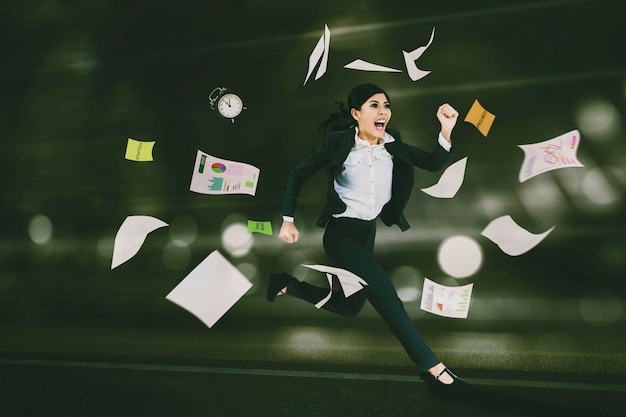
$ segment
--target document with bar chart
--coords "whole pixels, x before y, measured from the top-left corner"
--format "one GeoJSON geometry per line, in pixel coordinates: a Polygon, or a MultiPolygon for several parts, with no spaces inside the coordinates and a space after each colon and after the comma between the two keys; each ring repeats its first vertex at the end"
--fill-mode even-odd
{"type": "Polygon", "coordinates": [[[255,195],[260,172],[259,168],[253,166],[249,164],[217,158],[198,150],[190,186],[190,191],[203,194],[244,194],[255,195]]]}
{"type": "Polygon", "coordinates": [[[453,318],[467,318],[473,286],[473,283],[456,287],[445,286],[434,282],[425,277],[420,308],[422,310],[441,316],[453,318]]]}

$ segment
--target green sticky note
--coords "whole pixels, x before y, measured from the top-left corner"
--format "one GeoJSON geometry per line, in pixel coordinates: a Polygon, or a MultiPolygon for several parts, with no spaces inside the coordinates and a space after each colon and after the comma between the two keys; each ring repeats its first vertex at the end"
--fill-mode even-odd
{"type": "Polygon", "coordinates": [[[272,230],[271,222],[269,221],[262,222],[258,221],[248,220],[248,233],[255,233],[253,232],[260,233],[269,235],[273,235],[272,230]]]}

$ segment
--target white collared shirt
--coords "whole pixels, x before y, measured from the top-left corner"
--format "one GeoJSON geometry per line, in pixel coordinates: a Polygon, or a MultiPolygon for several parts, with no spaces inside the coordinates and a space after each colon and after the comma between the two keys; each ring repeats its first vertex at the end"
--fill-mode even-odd
{"type": "Polygon", "coordinates": [[[342,170],[334,181],[334,187],[340,198],[346,205],[346,210],[342,213],[332,215],[336,217],[347,217],[365,220],[372,220],[376,218],[384,206],[391,198],[391,191],[393,162],[391,154],[385,149],[385,144],[396,140],[386,131],[378,144],[372,145],[367,141],[358,138],[358,128],[356,128],[354,144],[342,166],[342,170]]]}
{"type": "MultiPolygon", "coordinates": [[[[358,126],[355,130],[354,144],[342,166],[344,170],[334,179],[334,187],[340,198],[345,203],[347,208],[343,213],[333,215],[333,217],[348,217],[366,220],[372,220],[376,218],[384,206],[391,198],[393,162],[392,156],[386,151],[384,144],[396,141],[390,133],[385,132],[381,143],[372,145],[358,137],[358,126]]],[[[452,145],[439,133],[438,142],[448,153],[452,145]]],[[[293,222],[294,218],[290,216],[283,216],[283,220],[293,222]]]]}

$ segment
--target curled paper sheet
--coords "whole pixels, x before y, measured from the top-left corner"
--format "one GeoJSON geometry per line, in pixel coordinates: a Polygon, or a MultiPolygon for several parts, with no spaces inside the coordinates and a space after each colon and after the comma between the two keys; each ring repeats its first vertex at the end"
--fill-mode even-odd
{"type": "Polygon", "coordinates": [[[330,39],[330,32],[328,27],[326,24],[325,27],[324,32],[320,38],[309,58],[308,72],[304,82],[305,85],[318,62],[320,63],[315,79],[316,80],[323,76],[327,69],[330,39]]]}
{"type": "Polygon", "coordinates": [[[427,49],[432,43],[434,38],[435,28],[433,27],[430,39],[427,45],[419,47],[411,52],[402,51],[403,53],[408,74],[412,81],[416,81],[428,75],[432,71],[427,71],[421,70],[416,66],[415,61],[420,58],[427,49]]]}
{"type": "Polygon", "coordinates": [[[535,176],[544,172],[560,168],[575,167],[583,167],[584,165],[578,161],[576,153],[580,142],[580,134],[578,130],[573,130],[559,136],[539,143],[518,145],[524,151],[524,160],[521,167],[519,175],[519,183],[523,182],[535,176]]]}
{"type": "Polygon", "coordinates": [[[358,59],[345,65],[344,68],[349,69],[365,71],[386,72],[403,72],[400,70],[375,64],[365,61],[358,59]]]}
{"type": "Polygon", "coordinates": [[[156,218],[149,216],[128,216],[119,228],[114,241],[114,249],[112,259],[111,270],[127,261],[137,254],[144,242],[148,234],[157,229],[168,225],[168,224],[156,218]]]}
{"type": "Polygon", "coordinates": [[[133,161],[140,161],[142,162],[153,161],[153,157],[152,153],[155,141],[138,141],[128,137],[126,150],[125,155],[125,159],[133,161]]]}
{"type": "Polygon", "coordinates": [[[481,234],[495,243],[505,253],[511,256],[517,256],[525,253],[540,243],[554,228],[554,226],[545,232],[540,234],[534,234],[519,226],[508,214],[491,221],[481,233],[481,234]]]}
{"type": "Polygon", "coordinates": [[[342,288],[344,295],[346,298],[359,291],[365,286],[368,285],[366,281],[349,271],[339,268],[323,265],[308,265],[302,264],[302,266],[326,273],[330,288],[329,294],[315,305],[316,308],[320,308],[332,297],[332,276],[336,275],[342,288]]]}
{"type": "Polygon", "coordinates": [[[467,318],[473,287],[473,283],[457,287],[443,286],[425,278],[423,288],[420,309],[440,316],[455,318],[467,318]]]}
{"type": "Polygon", "coordinates": [[[236,268],[230,263],[216,250],[211,253],[186,276],[165,298],[185,309],[202,321],[209,329],[252,287],[252,283],[236,268]]]}
{"type": "Polygon", "coordinates": [[[450,198],[454,197],[462,185],[464,178],[467,161],[467,156],[451,165],[443,172],[437,184],[426,188],[422,188],[421,191],[434,197],[441,198],[450,198]]]}
{"type": "Polygon", "coordinates": [[[226,160],[217,158],[202,152],[198,150],[190,186],[190,191],[205,194],[244,194],[255,195],[260,172],[258,168],[245,163],[226,160]]]}
{"type": "Polygon", "coordinates": [[[464,120],[464,121],[469,123],[475,126],[480,132],[483,136],[487,137],[488,134],[495,119],[495,115],[483,108],[483,107],[476,98],[475,100],[464,120]]]}

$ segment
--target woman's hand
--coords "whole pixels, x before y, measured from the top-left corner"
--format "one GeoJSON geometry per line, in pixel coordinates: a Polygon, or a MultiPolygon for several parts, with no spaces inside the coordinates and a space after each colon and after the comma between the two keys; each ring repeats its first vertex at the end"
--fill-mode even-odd
{"type": "Polygon", "coordinates": [[[298,241],[299,233],[294,223],[289,221],[283,220],[283,222],[279,234],[280,239],[287,243],[294,243],[298,241]]]}
{"type": "Polygon", "coordinates": [[[454,127],[457,121],[458,117],[458,112],[449,104],[445,103],[439,107],[437,113],[437,117],[441,125],[441,133],[444,138],[449,142],[451,142],[451,134],[454,127]]]}

